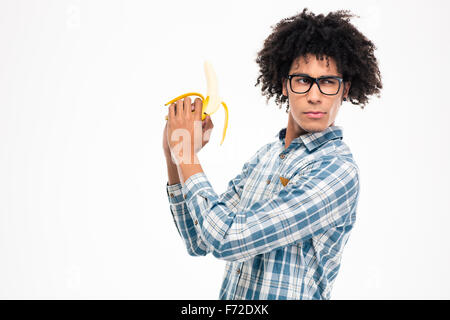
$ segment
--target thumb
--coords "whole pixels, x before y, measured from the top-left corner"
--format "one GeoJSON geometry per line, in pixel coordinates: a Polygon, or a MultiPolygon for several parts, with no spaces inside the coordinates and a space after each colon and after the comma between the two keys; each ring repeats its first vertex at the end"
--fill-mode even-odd
{"type": "Polygon", "coordinates": [[[206,127],[209,128],[213,128],[214,126],[211,119],[210,115],[208,115],[205,119],[206,123],[206,127]]]}

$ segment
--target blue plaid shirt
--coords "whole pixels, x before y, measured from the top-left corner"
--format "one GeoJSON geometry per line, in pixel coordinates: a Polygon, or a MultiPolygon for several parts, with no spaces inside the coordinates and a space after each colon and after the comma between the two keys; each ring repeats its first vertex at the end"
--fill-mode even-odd
{"type": "Polygon", "coordinates": [[[213,189],[204,172],[194,174],[182,184],[166,185],[167,192],[173,219],[190,255],[201,256],[211,253],[216,257],[227,261],[219,299],[330,299],[330,292],[339,270],[343,250],[355,222],[359,191],[359,170],[347,145],[342,141],[343,127],[331,126],[323,131],[304,134],[291,141],[289,147],[285,150],[286,127],[277,132],[275,141],[260,148],[244,165],[241,173],[229,181],[227,190],[219,196],[213,189]]]}

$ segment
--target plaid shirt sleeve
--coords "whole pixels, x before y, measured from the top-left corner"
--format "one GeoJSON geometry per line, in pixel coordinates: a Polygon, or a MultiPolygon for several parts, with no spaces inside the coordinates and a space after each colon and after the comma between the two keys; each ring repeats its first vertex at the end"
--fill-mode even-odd
{"type": "MultiPolygon", "coordinates": [[[[202,238],[202,235],[195,226],[199,222],[192,219],[182,193],[183,187],[181,183],[170,185],[167,183],[166,187],[170,208],[175,225],[186,246],[188,253],[193,256],[202,256],[208,254],[212,248],[205,243],[202,238]]],[[[235,210],[240,201],[243,188],[245,184],[249,172],[253,169],[257,162],[259,150],[251,159],[244,164],[241,172],[234,178],[228,182],[227,190],[218,197],[218,199],[230,213],[235,210]]]]}
{"type": "Polygon", "coordinates": [[[350,161],[337,157],[327,156],[310,163],[298,174],[277,194],[271,198],[255,202],[248,209],[241,212],[233,212],[214,191],[204,172],[194,174],[186,180],[184,188],[187,207],[195,226],[195,230],[204,240],[205,245],[209,247],[208,251],[218,258],[229,261],[244,261],[253,257],[318,235],[333,227],[352,225],[356,217],[351,214],[353,207],[357,205],[359,190],[359,171],[356,165],[350,161]]]}
{"type": "Polygon", "coordinates": [[[170,206],[171,213],[178,232],[182,238],[189,254],[193,256],[206,255],[208,252],[207,247],[194,227],[194,223],[188,212],[187,206],[182,193],[182,185],[181,183],[170,185],[167,182],[166,189],[170,206]]]}

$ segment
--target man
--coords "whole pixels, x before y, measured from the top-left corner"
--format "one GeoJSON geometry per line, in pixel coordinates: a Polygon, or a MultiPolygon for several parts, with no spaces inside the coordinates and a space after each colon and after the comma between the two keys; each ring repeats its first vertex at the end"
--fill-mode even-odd
{"type": "MultiPolygon", "coordinates": [[[[188,97],[169,106],[168,121],[164,130],[163,142],[168,168],[167,192],[174,221],[189,253],[194,256],[211,254],[227,262],[219,299],[330,299],[332,286],[339,270],[343,250],[355,222],[360,189],[359,170],[348,147],[343,141],[343,128],[334,124],[342,102],[348,99],[354,104],[366,105],[369,95],[379,92],[382,87],[377,62],[373,54],[374,46],[347,20],[351,15],[343,11],[316,16],[305,9],[302,13],[281,21],[266,41],[256,60],[262,70],[257,83],[263,82],[262,91],[269,98],[275,95],[277,104],[287,101],[288,125],[279,131],[275,140],[261,147],[243,167],[242,172],[229,182],[227,190],[221,195],[216,194],[202,169],[197,154],[208,141],[208,136],[200,145],[192,139],[187,139],[181,153],[173,133],[182,129],[193,138],[196,132],[194,123],[201,120],[201,99],[196,99],[193,105],[188,97]]],[[[202,126],[204,135],[214,126],[208,117],[202,126]]]]}

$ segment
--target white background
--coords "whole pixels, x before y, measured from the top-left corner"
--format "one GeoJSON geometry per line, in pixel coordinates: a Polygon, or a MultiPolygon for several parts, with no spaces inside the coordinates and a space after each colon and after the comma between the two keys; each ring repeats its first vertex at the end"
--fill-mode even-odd
{"type": "Polygon", "coordinates": [[[218,75],[220,92],[229,109],[229,126],[224,144],[220,147],[224,118],[222,108],[212,118],[215,126],[210,143],[199,155],[202,166],[217,193],[224,192],[228,181],[240,172],[243,164],[259,147],[273,140],[276,133],[287,124],[287,114],[271,100],[268,105],[255,84],[258,71],[255,59],[273,25],[307,7],[317,14],[346,8],[361,17],[350,20],[375,43],[384,87],[381,98],[373,97],[364,110],[347,102],[343,104],[335,124],[344,127],[344,140],[350,147],[361,171],[361,193],[356,224],[346,248],[331,299],[449,299],[450,273],[450,208],[449,183],[450,179],[449,68],[450,45],[446,34],[450,29],[448,1],[123,1],[2,1],[0,8],[0,299],[218,299],[225,263],[212,257],[192,257],[188,255],[173,223],[165,189],[167,175],[162,148],[162,132],[167,111],[163,104],[180,93],[206,90],[203,67],[204,58],[211,61],[218,75]]]}

